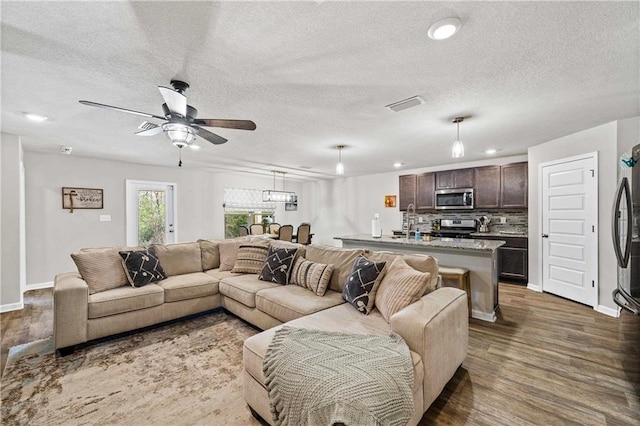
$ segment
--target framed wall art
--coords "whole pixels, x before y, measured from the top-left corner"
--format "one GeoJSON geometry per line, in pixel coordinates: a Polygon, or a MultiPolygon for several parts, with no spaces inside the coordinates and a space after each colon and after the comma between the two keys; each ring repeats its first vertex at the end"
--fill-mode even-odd
{"type": "Polygon", "coordinates": [[[74,209],[103,209],[103,189],[88,188],[62,187],[62,205],[63,209],[69,209],[72,214],[74,209]]]}
{"type": "Polygon", "coordinates": [[[385,197],[384,201],[385,207],[389,207],[391,208],[396,207],[396,203],[397,197],[396,195],[385,195],[385,197]]]}

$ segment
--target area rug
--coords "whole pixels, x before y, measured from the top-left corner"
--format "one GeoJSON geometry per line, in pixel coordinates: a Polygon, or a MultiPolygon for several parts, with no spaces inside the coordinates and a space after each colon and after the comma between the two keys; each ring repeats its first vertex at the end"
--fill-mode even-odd
{"type": "Polygon", "coordinates": [[[236,318],[220,311],[211,313],[97,343],[80,348],[67,357],[55,357],[51,338],[11,348],[2,380],[1,399],[2,425],[73,425],[77,424],[88,425],[198,425],[203,424],[260,425],[251,415],[244,401],[242,390],[242,347],[245,339],[257,333],[255,329],[236,318]]]}

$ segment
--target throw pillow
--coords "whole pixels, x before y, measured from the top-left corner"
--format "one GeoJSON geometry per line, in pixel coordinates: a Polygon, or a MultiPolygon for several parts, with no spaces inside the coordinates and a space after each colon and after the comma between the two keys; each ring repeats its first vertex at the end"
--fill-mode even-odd
{"type": "Polygon", "coordinates": [[[249,244],[242,244],[239,248],[236,260],[233,268],[230,272],[239,273],[260,274],[268,254],[268,249],[265,245],[249,244]]]}
{"type": "Polygon", "coordinates": [[[343,298],[361,312],[366,315],[370,313],[373,308],[377,289],[384,275],[383,272],[386,262],[374,262],[361,255],[355,259],[350,273],[347,278],[343,292],[343,298]]]}
{"type": "Polygon", "coordinates": [[[201,239],[197,241],[200,243],[201,252],[201,256],[202,268],[204,271],[217,268],[220,266],[220,253],[218,245],[220,241],[212,240],[205,240],[201,239]]]}
{"type": "Polygon", "coordinates": [[[297,248],[291,248],[270,246],[268,252],[267,256],[260,273],[259,278],[260,280],[273,282],[286,285],[289,281],[292,265],[297,253],[297,248]]]}
{"type": "Polygon", "coordinates": [[[397,257],[390,266],[378,289],[375,299],[375,305],[388,323],[392,315],[409,305],[419,300],[429,285],[431,280],[431,274],[427,272],[421,272],[414,269],[401,257],[397,257]]]}
{"type": "Polygon", "coordinates": [[[333,264],[325,264],[312,262],[300,256],[295,262],[291,274],[290,283],[306,288],[312,291],[318,296],[324,296],[335,268],[333,264]]]}
{"type": "Polygon", "coordinates": [[[122,259],[122,263],[125,268],[129,282],[134,287],[141,287],[152,282],[161,280],[167,277],[161,265],[154,247],[150,247],[144,250],[128,251],[120,251],[119,253],[122,259]]]}
{"type": "Polygon", "coordinates": [[[86,281],[89,289],[89,294],[92,294],[127,285],[128,281],[119,253],[119,248],[106,248],[102,249],[82,250],[80,252],[72,253],[71,256],[83,280],[86,281]]]}

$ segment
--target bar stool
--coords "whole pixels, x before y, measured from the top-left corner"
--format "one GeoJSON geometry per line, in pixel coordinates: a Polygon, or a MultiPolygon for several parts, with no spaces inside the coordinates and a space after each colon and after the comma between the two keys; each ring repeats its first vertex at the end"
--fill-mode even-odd
{"type": "Polygon", "coordinates": [[[448,279],[457,281],[458,287],[466,292],[467,296],[468,312],[470,317],[472,312],[471,303],[470,280],[470,273],[468,269],[461,267],[457,267],[439,266],[439,274],[443,280],[448,279]]]}

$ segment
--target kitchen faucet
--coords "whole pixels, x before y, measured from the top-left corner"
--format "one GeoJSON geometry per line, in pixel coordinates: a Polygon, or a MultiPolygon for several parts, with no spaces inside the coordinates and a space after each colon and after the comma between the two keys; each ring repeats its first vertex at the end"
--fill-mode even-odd
{"type": "Polygon", "coordinates": [[[413,216],[415,220],[416,213],[416,209],[415,204],[411,203],[407,206],[407,224],[406,239],[408,240],[410,235],[411,221],[412,216],[413,216]],[[413,212],[411,215],[411,211],[413,212]]]}

